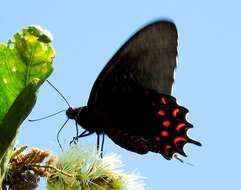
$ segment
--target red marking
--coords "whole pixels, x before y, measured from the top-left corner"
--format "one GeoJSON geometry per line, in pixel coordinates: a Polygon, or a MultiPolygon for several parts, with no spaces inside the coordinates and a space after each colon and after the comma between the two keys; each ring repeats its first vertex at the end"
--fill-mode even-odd
{"type": "Polygon", "coordinates": [[[170,145],[166,145],[165,147],[165,151],[166,155],[170,155],[170,151],[171,147],[170,145]]]}
{"type": "Polygon", "coordinates": [[[171,121],[166,120],[168,121],[163,121],[163,123],[162,123],[164,127],[169,127],[171,123],[169,122],[171,121]]]}
{"type": "Polygon", "coordinates": [[[159,110],[158,114],[162,116],[165,116],[165,112],[163,110],[159,110]]]}
{"type": "Polygon", "coordinates": [[[177,148],[179,148],[177,144],[180,142],[185,142],[188,140],[186,138],[182,137],[177,137],[174,139],[174,143],[177,148]]]}
{"type": "Polygon", "coordinates": [[[167,104],[166,101],[165,97],[162,97],[161,99],[161,103],[166,104],[167,104]]]}
{"type": "Polygon", "coordinates": [[[179,132],[180,130],[181,129],[186,126],[185,123],[181,123],[176,126],[176,131],[179,132]]]}
{"type": "Polygon", "coordinates": [[[178,109],[180,108],[176,108],[172,111],[174,112],[172,113],[174,117],[176,117],[180,110],[178,109]]]}
{"type": "Polygon", "coordinates": [[[156,142],[157,141],[160,141],[160,137],[156,136],[158,137],[155,137],[156,142]]]}
{"type": "Polygon", "coordinates": [[[169,135],[167,131],[162,131],[161,135],[164,137],[168,137],[168,135],[169,135]]]}

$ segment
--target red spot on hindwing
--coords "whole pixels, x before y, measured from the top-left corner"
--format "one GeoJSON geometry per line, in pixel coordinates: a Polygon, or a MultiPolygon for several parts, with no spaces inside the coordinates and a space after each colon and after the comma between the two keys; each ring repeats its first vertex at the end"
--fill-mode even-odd
{"type": "Polygon", "coordinates": [[[176,126],[176,131],[178,132],[187,125],[184,124],[186,123],[181,123],[176,126]]]}
{"type": "Polygon", "coordinates": [[[165,153],[168,157],[171,153],[170,150],[171,150],[171,146],[170,145],[166,145],[165,148],[165,153]]]}
{"type": "Polygon", "coordinates": [[[162,104],[167,104],[165,97],[162,97],[160,101],[161,101],[162,104]]]}
{"type": "Polygon", "coordinates": [[[160,137],[158,136],[156,137],[155,138],[156,141],[160,141],[160,137]]]}
{"type": "Polygon", "coordinates": [[[165,116],[165,112],[163,110],[159,110],[158,113],[160,116],[165,116]]]}
{"type": "Polygon", "coordinates": [[[174,118],[175,117],[176,117],[180,110],[179,108],[175,108],[172,113],[174,118]]]}
{"type": "Polygon", "coordinates": [[[168,135],[169,135],[167,131],[162,131],[161,135],[164,137],[168,137],[168,135]]]}
{"type": "Polygon", "coordinates": [[[162,124],[164,127],[169,127],[171,123],[169,122],[171,121],[165,120],[167,121],[163,121],[162,124]]]}
{"type": "Polygon", "coordinates": [[[179,149],[178,145],[181,141],[183,143],[187,142],[187,138],[181,137],[176,137],[174,140],[174,145],[179,149]]]}

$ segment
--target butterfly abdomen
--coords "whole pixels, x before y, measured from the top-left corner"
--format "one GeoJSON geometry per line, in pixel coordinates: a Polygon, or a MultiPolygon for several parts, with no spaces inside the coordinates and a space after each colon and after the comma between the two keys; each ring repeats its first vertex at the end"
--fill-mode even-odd
{"type": "Polygon", "coordinates": [[[121,130],[113,127],[111,128],[107,128],[105,131],[105,132],[112,140],[114,142],[123,148],[127,149],[127,150],[135,152],[141,154],[145,154],[149,151],[149,147],[150,143],[145,139],[140,136],[129,133],[123,130],[121,130]]]}

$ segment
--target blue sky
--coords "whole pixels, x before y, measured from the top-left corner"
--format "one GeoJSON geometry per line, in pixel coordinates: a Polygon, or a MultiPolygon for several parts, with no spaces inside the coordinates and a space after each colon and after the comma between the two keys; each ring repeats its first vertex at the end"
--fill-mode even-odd
{"type": "MultiPolygon", "coordinates": [[[[110,1],[112,0],[94,1],[72,0],[68,1],[52,0],[32,1],[28,0],[16,1],[1,1],[0,22],[0,41],[4,42],[23,27],[32,24],[38,24],[49,30],[54,36],[53,45],[56,51],[55,69],[50,79],[55,85],[66,97],[72,106],[81,106],[86,104],[92,85],[101,69],[124,42],[138,29],[151,21],[163,18],[170,18],[176,23],[179,34],[179,62],[176,72],[176,80],[174,86],[174,95],[180,103],[190,109],[189,118],[195,127],[188,132],[191,137],[202,142],[203,146],[199,147],[192,145],[185,146],[185,152],[189,155],[184,161],[194,163],[194,167],[179,162],[175,160],[167,161],[158,154],[150,153],[143,156],[132,153],[120,148],[109,140],[106,140],[105,153],[114,152],[120,154],[125,164],[125,171],[139,170],[140,174],[146,177],[146,189],[151,190],[169,189],[190,190],[217,189],[221,190],[232,189],[239,189],[241,185],[240,175],[241,167],[241,144],[240,140],[241,128],[240,124],[241,68],[240,56],[241,52],[241,26],[240,22],[241,14],[240,9],[241,5],[238,0],[216,0],[210,1],[206,0],[198,1],[185,0],[181,1],[175,0],[152,0],[146,1],[134,0],[110,1]]],[[[46,120],[34,123],[24,122],[19,135],[19,145],[25,144],[35,147],[50,149],[55,152],[59,151],[56,141],[56,133],[67,117],[63,114],[46,120]]],[[[40,90],[37,103],[29,118],[37,118],[65,108],[66,104],[48,84],[44,84],[40,90]]],[[[62,142],[67,142],[75,133],[74,122],[69,122],[61,136],[62,142]]],[[[90,142],[95,143],[95,136],[83,139],[82,142],[90,142]]],[[[45,189],[42,184],[39,189],[45,189]]]]}

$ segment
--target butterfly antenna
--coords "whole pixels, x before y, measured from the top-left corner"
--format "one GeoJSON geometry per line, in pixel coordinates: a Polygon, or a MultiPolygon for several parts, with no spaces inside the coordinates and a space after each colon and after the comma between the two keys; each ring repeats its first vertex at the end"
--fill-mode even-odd
{"type": "Polygon", "coordinates": [[[66,111],[66,109],[62,110],[57,112],[44,117],[36,119],[30,119],[27,121],[33,122],[41,120],[46,119],[53,116],[66,111]]]}
{"type": "Polygon", "coordinates": [[[53,88],[54,88],[57,93],[62,97],[69,107],[72,107],[70,105],[64,96],[49,80],[46,80],[49,85],[53,88]]]}
{"type": "Polygon", "coordinates": [[[64,123],[59,130],[57,134],[57,141],[59,145],[59,146],[61,149],[63,153],[63,149],[61,144],[59,140],[59,135],[62,130],[68,121],[70,119],[67,119],[64,123]]]}

